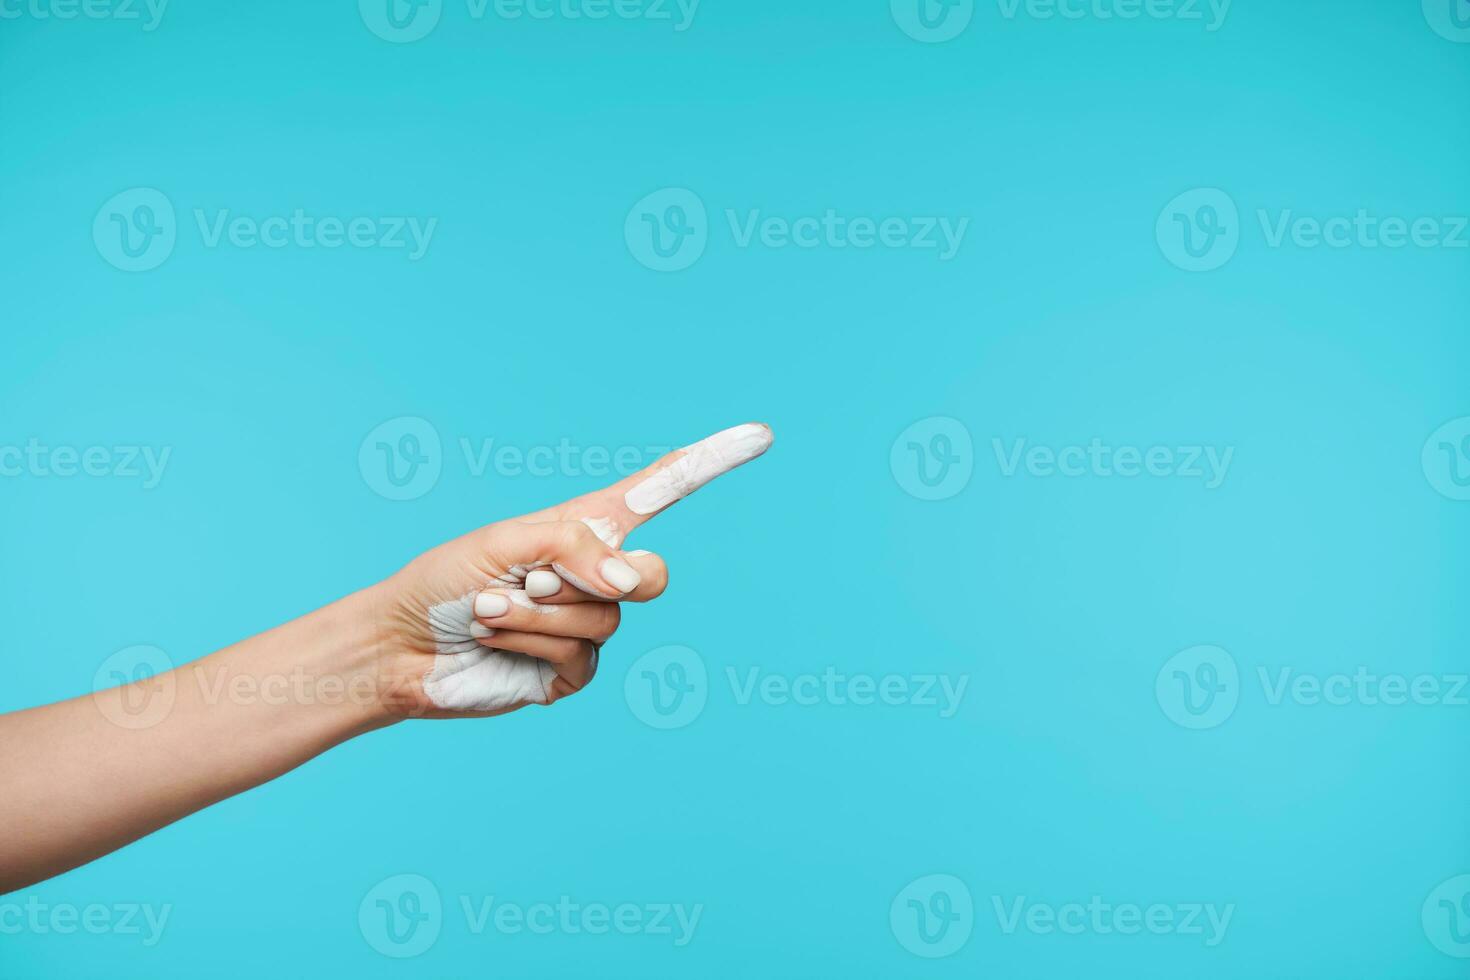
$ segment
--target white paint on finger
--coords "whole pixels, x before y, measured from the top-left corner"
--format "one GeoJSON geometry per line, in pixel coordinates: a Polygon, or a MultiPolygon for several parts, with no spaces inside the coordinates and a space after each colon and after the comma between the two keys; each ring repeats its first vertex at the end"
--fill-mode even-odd
{"type": "MultiPolygon", "coordinates": [[[[516,652],[485,647],[482,642],[493,637],[495,630],[477,621],[473,610],[480,588],[461,597],[429,607],[427,616],[436,651],[433,666],[423,678],[424,693],[437,708],[460,711],[496,711],[527,703],[549,704],[555,671],[549,662],[516,652]]],[[[682,456],[636,484],[623,498],[629,510],[641,516],[651,515],[688,495],[720,475],[764,453],[773,441],[770,429],[762,424],[746,424],[723,431],[685,449],[682,456]]],[[[560,563],[538,560],[513,565],[485,583],[485,588],[500,588],[515,607],[555,615],[561,607],[533,601],[557,593],[563,581],[590,594],[609,599],[620,598],[595,588],[560,563]]],[[[607,547],[618,550],[626,535],[613,520],[604,516],[591,516],[580,519],[607,547]]],[[[594,652],[591,671],[595,672],[598,652],[594,652]]],[[[629,556],[648,555],[640,550],[629,556]]]]}
{"type": "Polygon", "coordinates": [[[433,666],[423,679],[424,693],[437,708],[460,711],[498,711],[523,703],[549,704],[551,684],[556,675],[551,663],[519,653],[485,648],[479,641],[495,632],[476,621],[474,614],[475,591],[459,598],[429,607],[428,617],[436,649],[433,666]]]}
{"type": "Polygon", "coordinates": [[[650,475],[626,492],[624,501],[629,510],[641,516],[652,514],[687,496],[719,476],[763,454],[774,441],[770,427],[761,424],[747,423],[718,433],[684,449],[682,456],[650,475]]]}
{"type": "Polygon", "coordinates": [[[623,536],[619,531],[618,525],[613,521],[605,517],[585,517],[580,519],[603,543],[614,549],[618,548],[622,542],[623,536]]]}

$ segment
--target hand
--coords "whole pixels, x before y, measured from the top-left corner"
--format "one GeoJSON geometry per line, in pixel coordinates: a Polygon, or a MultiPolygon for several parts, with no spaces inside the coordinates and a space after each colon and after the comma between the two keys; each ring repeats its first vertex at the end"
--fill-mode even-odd
{"type": "Polygon", "coordinates": [[[665,561],[648,551],[621,552],[620,545],[632,530],[706,482],[762,453],[772,440],[767,426],[745,425],[719,433],[609,487],[537,513],[492,524],[426,552],[381,586],[379,689],[385,707],[395,715],[438,718],[494,716],[532,703],[549,704],[583,688],[596,673],[599,650],[619,626],[621,601],[645,602],[661,595],[669,582],[665,561]]]}
{"type": "Polygon", "coordinates": [[[619,624],[619,602],[656,598],[668,583],[665,565],[655,554],[619,551],[628,532],[701,485],[763,452],[772,441],[769,428],[747,424],[712,436],[603,491],[522,518],[493,524],[427,552],[384,582],[163,674],[53,704],[0,715],[0,826],[0,892],[12,890],[95,858],[190,813],[273,778],[350,738],[412,716],[455,717],[498,714],[532,703],[549,703],[584,686],[596,670],[597,650],[619,624]],[[161,714],[140,725],[124,722],[133,696],[160,685],[170,692],[161,714]]]}

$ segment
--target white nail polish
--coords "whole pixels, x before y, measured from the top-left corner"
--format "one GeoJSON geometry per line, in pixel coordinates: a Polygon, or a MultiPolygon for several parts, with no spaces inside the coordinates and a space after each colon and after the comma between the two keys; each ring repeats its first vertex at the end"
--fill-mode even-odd
{"type": "Polygon", "coordinates": [[[561,590],[562,581],[556,573],[549,570],[542,569],[529,572],[524,587],[527,594],[533,598],[542,598],[554,595],[561,590]]]}
{"type": "Polygon", "coordinates": [[[616,557],[609,557],[603,561],[599,567],[599,571],[604,580],[624,594],[630,593],[636,589],[641,581],[641,575],[632,567],[616,557]]]}
{"type": "Polygon", "coordinates": [[[474,603],[474,612],[477,617],[484,619],[496,618],[504,615],[510,610],[510,602],[505,596],[493,593],[482,593],[476,596],[474,603]]]}
{"type": "Polygon", "coordinates": [[[625,552],[625,555],[629,557],[642,557],[650,555],[652,553],[645,550],[634,550],[625,552]]]}

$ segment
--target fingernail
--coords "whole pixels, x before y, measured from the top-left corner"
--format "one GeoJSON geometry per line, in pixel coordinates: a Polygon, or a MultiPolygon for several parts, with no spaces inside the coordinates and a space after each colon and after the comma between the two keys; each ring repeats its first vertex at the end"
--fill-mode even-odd
{"type": "Polygon", "coordinates": [[[630,557],[641,557],[650,555],[651,552],[644,550],[634,550],[625,552],[626,555],[630,557]]]}
{"type": "Polygon", "coordinates": [[[562,581],[556,573],[552,571],[542,569],[529,572],[525,581],[524,588],[528,595],[534,598],[540,598],[554,595],[561,590],[562,581]]]}
{"type": "Polygon", "coordinates": [[[483,619],[497,618],[506,614],[510,609],[510,602],[505,596],[494,593],[482,593],[477,595],[474,604],[474,612],[477,617],[483,619]]]}
{"type": "Polygon", "coordinates": [[[634,591],[641,582],[641,576],[634,568],[616,557],[609,557],[603,561],[599,567],[599,571],[604,580],[624,594],[634,591]]]}

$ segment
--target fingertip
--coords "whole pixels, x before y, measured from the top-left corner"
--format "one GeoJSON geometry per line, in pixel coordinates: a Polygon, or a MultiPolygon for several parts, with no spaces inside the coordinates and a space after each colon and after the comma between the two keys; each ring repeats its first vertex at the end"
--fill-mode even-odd
{"type": "Polygon", "coordinates": [[[547,569],[535,569],[528,574],[524,584],[525,592],[532,598],[546,598],[557,594],[562,589],[563,581],[555,572],[547,569]]]}
{"type": "Polygon", "coordinates": [[[635,594],[629,597],[633,601],[643,602],[651,600],[663,594],[668,586],[669,578],[667,565],[660,555],[648,551],[641,550],[625,553],[624,557],[637,569],[641,576],[642,581],[635,594]]]}
{"type": "Polygon", "coordinates": [[[645,470],[623,495],[623,503],[628,511],[645,520],[724,474],[764,454],[773,442],[773,432],[765,423],[744,423],[713,434],[683,449],[677,459],[645,470]]]}
{"type": "Polygon", "coordinates": [[[603,560],[598,567],[598,571],[604,581],[624,596],[636,591],[642,580],[641,574],[631,565],[616,556],[611,556],[603,560]]]}
{"type": "Polygon", "coordinates": [[[494,619],[506,615],[510,610],[511,603],[508,597],[500,593],[494,592],[482,592],[475,597],[473,607],[474,615],[480,619],[494,619]]]}

